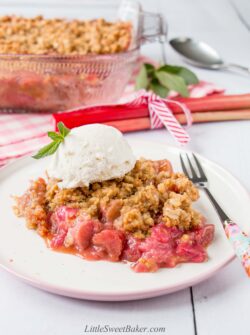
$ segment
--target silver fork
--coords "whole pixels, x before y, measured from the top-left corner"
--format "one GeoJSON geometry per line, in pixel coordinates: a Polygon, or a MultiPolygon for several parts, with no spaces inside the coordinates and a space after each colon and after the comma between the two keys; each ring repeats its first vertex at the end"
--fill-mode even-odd
{"type": "Polygon", "coordinates": [[[186,164],[185,166],[185,159],[184,154],[180,154],[180,160],[183,171],[186,176],[199,188],[204,190],[214,207],[220,219],[225,231],[226,235],[231,243],[236,253],[249,277],[250,277],[250,239],[233,220],[232,221],[229,217],[220,206],[210,191],[208,187],[208,180],[203,168],[201,164],[196,155],[192,154],[192,158],[187,153],[185,156],[190,170],[189,172],[186,164]],[[197,168],[198,174],[196,171],[197,168]]]}

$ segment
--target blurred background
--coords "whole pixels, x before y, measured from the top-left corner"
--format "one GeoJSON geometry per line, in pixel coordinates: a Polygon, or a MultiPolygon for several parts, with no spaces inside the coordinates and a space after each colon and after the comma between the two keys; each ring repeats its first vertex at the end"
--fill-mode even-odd
{"type": "MultiPolygon", "coordinates": [[[[212,0],[208,1],[200,0],[138,0],[145,11],[161,13],[165,17],[168,28],[168,39],[178,36],[187,36],[205,41],[216,49],[225,58],[230,58],[230,62],[234,62],[247,65],[249,61],[249,51],[248,46],[250,42],[250,0],[212,0]]],[[[41,14],[47,17],[56,17],[83,18],[88,19],[100,17],[100,16],[114,21],[117,8],[120,2],[119,0],[27,0],[0,0],[0,15],[10,14],[32,16],[41,14]]],[[[158,43],[147,44],[142,47],[142,53],[156,59],[161,61],[161,51],[158,43]]],[[[202,70],[197,71],[208,80],[215,81],[219,85],[224,79],[213,71],[202,70]]],[[[170,46],[166,44],[167,59],[169,63],[179,64],[183,63],[170,46]]],[[[235,89],[233,83],[229,84],[229,89],[235,89]]],[[[244,83],[246,78],[237,78],[244,83]]]]}

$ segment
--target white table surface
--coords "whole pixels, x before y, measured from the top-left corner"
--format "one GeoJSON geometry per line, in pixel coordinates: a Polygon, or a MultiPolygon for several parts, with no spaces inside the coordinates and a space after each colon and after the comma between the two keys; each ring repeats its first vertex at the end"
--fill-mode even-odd
{"type": "MultiPolygon", "coordinates": [[[[28,286],[4,271],[0,269],[0,334],[13,335],[82,335],[86,325],[91,326],[104,325],[121,326],[126,324],[153,327],[165,327],[164,334],[173,335],[223,335],[246,335],[250,334],[249,318],[250,296],[249,282],[238,262],[234,261],[208,280],[190,289],[157,298],[140,301],[117,303],[102,303],[76,300],[50,294],[28,286]],[[193,304],[190,296],[193,291],[193,304]]],[[[250,0],[236,0],[232,1],[222,0],[142,0],[145,10],[159,11],[166,16],[169,26],[169,37],[184,35],[202,39],[213,45],[228,60],[250,66],[250,0]]],[[[188,147],[219,163],[230,171],[250,190],[250,121],[238,121],[193,125],[189,132],[193,140],[188,147]]],[[[42,0],[36,1],[0,0],[0,14],[15,13],[30,14],[42,12],[53,15],[59,12],[69,12],[73,15],[101,16],[107,13],[116,0],[74,1],[56,1],[42,0]]],[[[200,77],[226,88],[231,93],[250,92],[250,78],[228,73],[194,69],[200,77]]],[[[129,138],[137,138],[170,144],[174,144],[166,130],[132,133],[125,136],[129,138]]],[[[169,63],[182,63],[179,57],[166,46],[169,63]]],[[[144,48],[144,52],[159,59],[159,50],[153,45],[144,48]]],[[[153,333],[160,334],[160,330],[153,333]]]]}

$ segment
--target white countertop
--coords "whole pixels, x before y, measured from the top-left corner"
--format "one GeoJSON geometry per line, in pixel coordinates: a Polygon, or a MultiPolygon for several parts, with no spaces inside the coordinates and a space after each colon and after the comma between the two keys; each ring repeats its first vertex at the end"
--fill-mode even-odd
{"type": "MultiPolygon", "coordinates": [[[[102,303],[76,300],[50,294],[28,286],[4,271],[0,269],[0,334],[13,335],[82,335],[86,325],[91,326],[105,325],[118,326],[129,324],[134,326],[165,327],[165,332],[155,331],[154,334],[183,335],[223,335],[246,335],[250,333],[249,322],[250,291],[249,286],[250,282],[236,260],[207,281],[193,287],[193,305],[190,289],[157,298],[140,301],[117,303],[102,303]]],[[[165,15],[169,25],[169,37],[184,35],[192,36],[206,41],[214,46],[228,60],[250,66],[250,0],[209,0],[142,0],[143,7],[148,10],[159,11],[165,15]]],[[[230,171],[250,190],[250,121],[238,121],[193,125],[189,131],[192,140],[188,147],[217,162],[230,171]]],[[[102,16],[116,0],[72,1],[28,1],[0,0],[0,13],[32,13],[41,9],[50,13],[56,13],[58,6],[76,13],[80,9],[88,15],[102,16]],[[72,11],[73,3],[78,4],[77,9],[72,11]]],[[[250,78],[228,73],[194,69],[200,77],[226,88],[231,93],[250,92],[250,78]]],[[[132,133],[126,137],[150,140],[163,143],[174,144],[172,138],[165,130],[132,133]]],[[[174,64],[181,63],[180,58],[167,46],[168,61],[174,64]]],[[[149,45],[143,48],[148,55],[159,57],[155,48],[149,45]]]]}

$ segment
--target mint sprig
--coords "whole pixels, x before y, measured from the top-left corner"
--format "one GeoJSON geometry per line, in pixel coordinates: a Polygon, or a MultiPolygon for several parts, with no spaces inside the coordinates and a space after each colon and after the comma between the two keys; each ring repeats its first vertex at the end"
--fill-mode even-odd
{"type": "Polygon", "coordinates": [[[188,85],[193,84],[197,84],[199,81],[196,75],[191,71],[185,67],[169,65],[164,65],[157,68],[150,64],[146,63],[142,65],[142,66],[138,75],[136,79],[136,89],[144,89],[153,91],[156,94],[163,98],[167,97],[170,90],[178,92],[181,96],[185,97],[189,97],[188,85]]]}
{"type": "Polygon", "coordinates": [[[57,125],[57,127],[59,131],[59,133],[58,133],[51,131],[48,132],[48,137],[52,139],[52,142],[40,149],[40,150],[31,158],[38,159],[54,154],[58,148],[60,144],[64,141],[65,137],[69,134],[70,130],[62,123],[64,122],[59,122],[57,125]]]}

